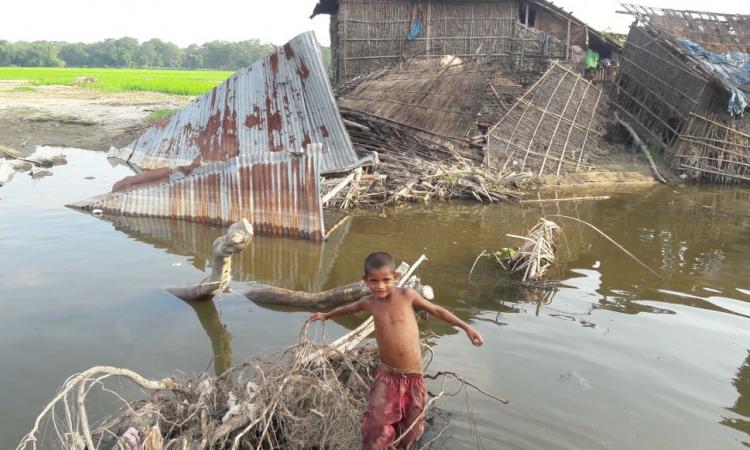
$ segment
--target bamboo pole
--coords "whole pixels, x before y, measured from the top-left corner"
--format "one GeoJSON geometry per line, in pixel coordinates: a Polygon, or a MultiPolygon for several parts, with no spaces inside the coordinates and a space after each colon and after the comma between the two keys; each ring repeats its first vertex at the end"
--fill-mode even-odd
{"type": "Polygon", "coordinates": [[[727,177],[749,182],[750,182],[750,177],[746,177],[739,175],[730,174],[708,169],[691,166],[683,163],[684,164],[680,164],[681,167],[702,172],[718,175],[721,177],[727,177]]]}
{"type": "Polygon", "coordinates": [[[518,202],[522,204],[539,203],[552,203],[574,201],[590,201],[607,200],[611,198],[610,196],[585,196],[581,197],[555,198],[533,199],[529,199],[521,200],[518,202]]]}

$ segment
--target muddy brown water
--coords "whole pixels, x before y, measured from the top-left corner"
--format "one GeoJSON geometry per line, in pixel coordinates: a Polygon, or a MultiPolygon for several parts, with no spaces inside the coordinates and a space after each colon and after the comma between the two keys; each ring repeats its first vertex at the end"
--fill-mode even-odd
{"type": "MultiPolygon", "coordinates": [[[[475,349],[461,332],[432,318],[421,325],[433,333],[434,360],[429,370],[454,370],[480,386],[512,401],[506,407],[473,392],[439,401],[448,425],[437,448],[727,449],[750,446],[750,191],[736,188],[659,186],[611,194],[611,200],[573,204],[418,207],[359,214],[322,245],[296,240],[258,236],[234,265],[234,279],[310,290],[327,289],[359,278],[363,256],[374,250],[388,250],[400,259],[413,260],[423,253],[430,257],[418,273],[436,290],[436,301],[470,322],[485,336],[485,346],[475,349]],[[562,283],[554,289],[523,289],[499,275],[488,261],[481,261],[469,281],[468,271],[481,248],[497,248],[515,244],[505,233],[525,233],[540,217],[554,214],[572,215],[597,225],[666,277],[660,281],[584,226],[559,219],[566,236],[553,277],[562,283]]],[[[130,173],[123,167],[111,167],[102,154],[66,148],[70,163],[53,169],[53,176],[37,180],[18,174],[0,193],[0,448],[13,448],[39,411],[69,375],[95,365],[126,366],[150,377],[214,370],[256,354],[271,352],[294,342],[307,313],[265,309],[229,294],[211,303],[191,306],[171,296],[163,288],[200,280],[207,269],[208,247],[221,228],[166,220],[127,218],[102,219],[63,207],[67,203],[107,191],[114,181],[130,173]]],[[[326,332],[333,339],[364,320],[364,316],[328,323],[326,332]]]]}

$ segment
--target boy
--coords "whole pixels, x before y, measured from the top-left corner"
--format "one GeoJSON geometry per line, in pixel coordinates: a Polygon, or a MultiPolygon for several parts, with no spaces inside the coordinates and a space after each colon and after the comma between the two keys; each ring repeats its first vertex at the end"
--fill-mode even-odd
{"type": "Polygon", "coordinates": [[[424,428],[424,418],[422,414],[425,405],[426,393],[422,371],[422,358],[419,339],[419,330],[413,309],[422,309],[434,316],[463,329],[473,344],[479,346],[483,344],[483,339],[477,331],[447,310],[426,300],[413,289],[395,287],[400,274],[396,273],[394,260],[387,252],[371,253],[365,260],[363,279],[371,294],[351,304],[337,308],[327,313],[315,313],[310,316],[310,320],[324,320],[361,311],[368,311],[374,318],[376,339],[379,353],[380,365],[369,394],[362,427],[362,447],[367,450],[389,448],[400,437],[396,445],[400,448],[408,449],[422,433],[424,428]]]}

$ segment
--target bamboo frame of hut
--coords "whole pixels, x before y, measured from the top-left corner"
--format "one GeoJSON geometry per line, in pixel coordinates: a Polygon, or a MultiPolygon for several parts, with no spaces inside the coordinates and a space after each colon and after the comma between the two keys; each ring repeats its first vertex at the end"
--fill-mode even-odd
{"type": "Polygon", "coordinates": [[[603,134],[603,120],[605,109],[605,97],[602,91],[580,75],[559,63],[554,63],[534,85],[524,93],[507,113],[488,133],[488,144],[485,155],[486,166],[501,172],[507,169],[543,174],[559,175],[590,168],[587,161],[594,158],[597,152],[599,139],[603,134]]]}
{"type": "Polygon", "coordinates": [[[625,11],[637,18],[630,30],[621,58],[622,63],[611,96],[612,104],[649,144],[664,148],[666,157],[673,169],[687,174],[690,179],[729,183],[750,181],[750,149],[748,142],[750,123],[748,119],[733,119],[726,112],[729,94],[722,82],[700,64],[698,60],[674,40],[686,38],[698,43],[707,50],[718,53],[733,51],[750,52],[750,16],[662,9],[624,4],[625,11]]]}

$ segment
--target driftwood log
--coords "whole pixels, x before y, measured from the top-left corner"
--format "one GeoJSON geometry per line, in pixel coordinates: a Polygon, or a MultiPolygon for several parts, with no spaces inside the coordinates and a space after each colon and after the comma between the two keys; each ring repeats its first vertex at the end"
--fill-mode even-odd
{"type": "Polygon", "coordinates": [[[270,305],[287,306],[305,309],[324,309],[357,300],[369,294],[368,289],[363,281],[359,281],[318,293],[312,293],[301,291],[296,291],[274,287],[265,287],[253,289],[242,293],[250,300],[258,304],[265,305],[270,305]]]}

